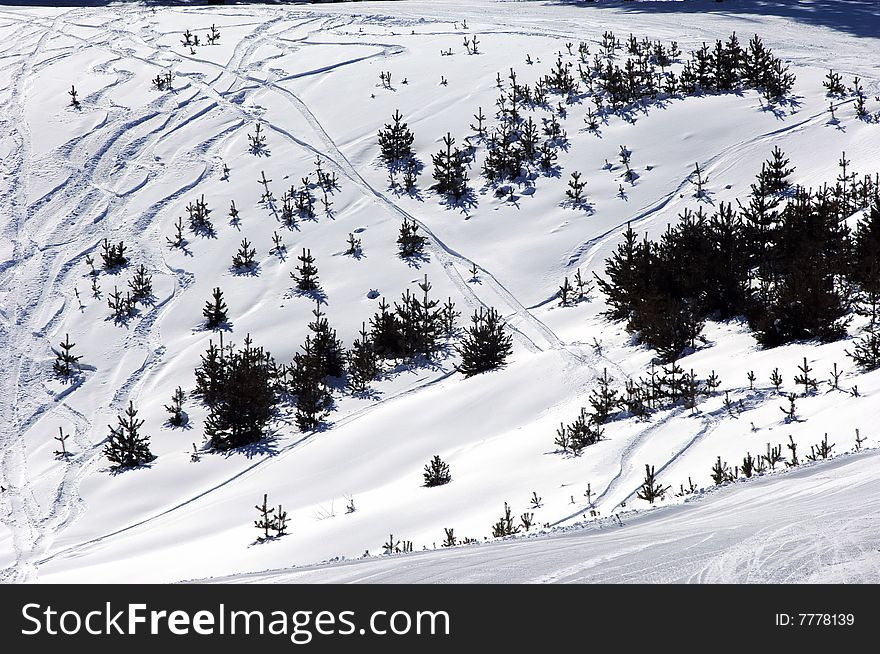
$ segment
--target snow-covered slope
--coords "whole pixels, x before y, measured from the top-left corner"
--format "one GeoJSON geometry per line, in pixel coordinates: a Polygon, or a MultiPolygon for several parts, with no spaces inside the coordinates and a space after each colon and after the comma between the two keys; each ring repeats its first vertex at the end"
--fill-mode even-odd
{"type": "Polygon", "coordinates": [[[880,486],[877,482],[878,451],[846,456],[776,475],[741,482],[676,506],[605,520],[543,536],[442,550],[235,576],[200,581],[248,583],[747,583],[877,583],[880,579],[880,552],[877,535],[880,524],[880,486]]]}
{"type": "MultiPolygon", "coordinates": [[[[682,408],[607,426],[605,439],[576,459],[553,453],[556,426],[574,418],[604,367],[619,383],[644,371],[653,353],[633,346],[621,327],[601,320],[602,298],[563,309],[552,299],[564,275],[601,270],[627,222],[654,236],[694,201],[685,181],[697,160],[708,172],[714,202],[742,197],[774,145],[780,145],[797,168],[795,181],[809,185],[834,179],[842,150],[860,173],[880,171],[880,125],[857,120],[846,102],[838,111],[840,125],[830,124],[821,81],[828,67],[862,79],[876,112],[878,40],[788,18],[743,12],[679,14],[554,3],[397,2],[307,6],[0,8],[0,163],[0,336],[0,565],[4,581],[175,580],[250,572],[380,552],[389,534],[430,549],[453,527],[457,536],[484,540],[508,501],[517,515],[527,510],[533,491],[543,498],[535,517],[540,524],[561,525],[584,519],[590,499],[602,517],[633,505],[645,464],[654,465],[663,484],[707,486],[716,455],[732,464],[792,438],[806,451],[827,432],[838,453],[852,448],[856,428],[876,448],[880,373],[855,375],[845,353],[848,342],[760,350],[742,324],[708,324],[709,345],[679,363],[703,376],[715,369],[729,394],[749,410],[730,418],[719,394],[692,413],[682,408]],[[560,155],[561,177],[541,179],[512,203],[483,188],[474,169],[477,204],[465,211],[447,208],[427,189],[430,170],[422,174],[419,199],[391,193],[377,155],[376,132],[398,108],[415,133],[418,156],[427,163],[447,131],[462,140],[479,106],[490,115],[497,92],[495,76],[513,66],[524,83],[544,74],[568,41],[596,43],[606,29],[696,47],[705,40],[757,33],[797,73],[796,104],[766,112],[756,92],[672,100],[628,122],[612,118],[597,137],[582,130],[586,106],[572,106],[565,124],[572,146],[560,155]],[[290,273],[303,246],[315,254],[331,323],[347,345],[377,308],[371,289],[393,301],[428,275],[437,298],[451,297],[465,316],[484,304],[505,315],[515,337],[513,359],[505,369],[465,380],[454,371],[454,357],[382,380],[371,400],[340,395],[328,429],[303,435],[285,414],[262,448],[190,459],[193,443],[201,445],[205,411],[189,401],[192,429],[169,429],[164,408],[176,386],[193,389],[193,370],[213,334],[200,329],[201,309],[215,285],[223,288],[237,344],[249,333],[280,362],[289,362],[304,339],[313,304],[291,292],[290,273]],[[92,299],[85,260],[104,238],[128,243],[133,261],[152,272],[156,302],[123,327],[107,320],[106,293],[124,287],[132,271],[100,276],[104,299],[92,299]],[[316,155],[340,178],[333,215],[286,230],[260,198],[262,171],[276,196],[314,169],[316,155]],[[131,399],[138,406],[157,459],[149,468],[111,475],[101,451],[107,427],[131,399]],[[824,380],[834,363],[847,369],[844,387],[858,386],[860,398],[829,390],[798,402],[802,422],[784,424],[768,373],[778,366],[789,391],[803,355],[824,380]],[[188,254],[164,246],[186,204],[203,194],[213,210],[217,239],[190,237],[188,254]],[[291,536],[254,546],[253,507],[266,493],[290,513],[291,536]],[[395,238],[402,218],[416,218],[431,235],[426,259],[416,270],[396,256],[395,238]],[[68,332],[86,366],[82,382],[67,386],[51,378],[52,352],[68,332]],[[559,206],[572,170],[584,173],[592,214],[559,206]],[[625,144],[641,177],[624,199],[618,197],[621,169],[605,169],[625,144]],[[259,275],[235,276],[229,266],[243,236],[258,248],[259,275]],[[437,488],[422,488],[422,466],[436,453],[452,466],[453,483],[437,488]],[[222,33],[220,44],[191,51],[179,43],[185,28],[202,34],[214,23],[222,33]],[[247,136],[258,121],[266,128],[270,157],[249,155],[247,136]],[[71,434],[69,462],[52,457],[59,426],[71,434]],[[149,80],[170,68],[176,91],[155,92],[149,80]],[[364,258],[343,256],[347,234],[359,232],[364,258]],[[466,56],[461,39],[479,33],[481,55],[466,56]],[[287,259],[269,253],[275,230],[283,235],[287,259]],[[238,228],[224,219],[232,199],[242,214],[238,228]],[[70,84],[76,86],[83,108],[68,108],[70,84]],[[393,73],[393,91],[377,84],[385,69],[393,73]],[[756,390],[748,390],[748,370],[757,373],[756,390]],[[346,496],[358,510],[345,514],[346,496]]],[[[786,487],[775,482],[749,487],[775,492],[786,487]]]]}

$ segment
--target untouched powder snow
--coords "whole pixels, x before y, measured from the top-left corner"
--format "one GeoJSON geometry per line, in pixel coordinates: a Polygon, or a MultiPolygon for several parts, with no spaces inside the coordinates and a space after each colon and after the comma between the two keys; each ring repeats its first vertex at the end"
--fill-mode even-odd
{"type": "Polygon", "coordinates": [[[605,439],[574,459],[553,452],[556,427],[575,418],[605,368],[617,385],[644,374],[654,354],[602,317],[603,297],[563,309],[553,298],[565,275],[601,273],[626,224],[655,238],[686,208],[699,205],[687,180],[697,161],[706,172],[711,203],[743,198],[774,145],[785,150],[800,185],[834,181],[842,151],[860,174],[880,172],[880,124],[856,119],[851,100],[841,101],[833,124],[821,83],[829,67],[863,81],[872,113],[880,109],[879,38],[841,24],[755,9],[765,2],[700,3],[711,12],[653,10],[651,3],[475,2],[461,1],[193,7],[0,7],[0,462],[0,581],[167,581],[239,575],[380,553],[389,535],[429,550],[443,542],[445,528],[483,543],[508,502],[516,516],[531,510],[544,530],[597,519],[597,524],[577,533],[277,575],[281,579],[365,578],[371,568],[385,580],[453,579],[446,566],[473,557],[484,580],[876,580],[877,560],[870,546],[876,455],[864,454],[739,485],[691,504],[669,494],[658,512],[627,513],[648,505],[634,496],[649,463],[664,485],[708,487],[716,456],[733,465],[793,439],[805,453],[827,433],[837,455],[853,450],[856,429],[876,449],[880,371],[859,375],[845,354],[863,323],[853,321],[848,339],[825,345],[800,343],[763,351],[739,321],[706,324],[706,345],[678,362],[704,379],[713,369],[721,379],[720,392],[691,411],[679,408],[607,424],[605,439]],[[293,293],[290,274],[303,247],[315,256],[329,320],[347,347],[377,309],[376,291],[391,303],[428,276],[436,299],[453,298],[465,327],[476,308],[496,307],[514,336],[514,353],[506,368],[464,380],[453,348],[431,366],[400,369],[377,383],[370,399],[338,393],[326,430],[301,434],[285,408],[265,442],[244,451],[190,457],[204,442],[205,409],[188,399],[189,429],[171,429],[164,409],[177,385],[191,392],[200,356],[216,334],[202,329],[202,308],[217,285],[223,289],[232,328],[223,338],[241,345],[246,335],[287,364],[304,340],[314,303],[293,293]],[[756,32],[797,76],[793,102],[768,111],[757,92],[674,99],[602,125],[599,138],[583,129],[587,102],[570,106],[563,124],[571,146],[559,154],[559,177],[541,177],[510,200],[485,188],[476,168],[469,172],[477,204],[451,210],[429,189],[431,157],[448,131],[461,144],[479,107],[491,117],[498,91],[494,77],[515,68],[520,81],[531,83],[548,72],[567,42],[596,45],[609,28],[618,35],[677,41],[685,52],[736,32],[743,41],[756,32]],[[340,179],[332,214],[287,230],[260,197],[263,171],[276,198],[314,169],[316,156],[340,179]],[[398,108],[414,132],[417,156],[425,164],[416,198],[394,194],[379,160],[375,134],[398,108]],[[102,453],[108,429],[132,400],[158,458],[147,468],[112,474],[102,453]],[[142,263],[153,276],[155,302],[124,326],[108,320],[107,295],[142,263]],[[768,375],[778,367],[787,393],[805,355],[822,383],[818,393],[798,400],[799,422],[785,423],[768,375]],[[186,253],[164,245],[185,205],[203,195],[213,211],[216,239],[189,235],[186,253]],[[103,297],[92,298],[86,256],[98,258],[102,239],[128,244],[131,267],[99,278],[103,297]],[[290,514],[290,536],[255,544],[254,507],[265,493],[290,514]],[[397,256],[396,236],[403,218],[418,220],[429,237],[426,260],[410,266],[397,256]],[[79,381],[65,385],[52,376],[53,351],[68,332],[84,365],[79,381]],[[799,562],[810,558],[810,533],[820,541],[808,572],[769,570],[760,563],[773,544],[799,562]],[[560,207],[571,171],[581,171],[592,211],[560,207]],[[435,453],[450,465],[453,481],[443,487],[422,488],[422,468],[435,453]],[[245,236],[257,248],[256,275],[233,275],[230,261],[245,236]],[[630,149],[639,180],[619,198],[621,145],[630,149]],[[206,32],[213,23],[221,31],[220,45],[184,48],[182,31],[206,32]],[[259,122],[267,134],[269,156],[249,154],[247,137],[259,122]],[[565,552],[584,540],[608,554],[608,560],[565,552]],[[70,435],[68,462],[53,457],[59,426],[70,435]],[[343,255],[349,232],[363,239],[363,259],[343,255]],[[170,69],[175,91],[156,92],[150,80],[170,69]],[[828,388],[834,363],[846,370],[841,384],[859,395],[828,388]],[[756,509],[734,538],[738,501],[756,509]],[[478,33],[481,54],[465,55],[462,38],[478,33]],[[270,254],[273,231],[282,235],[286,257],[270,254]],[[744,410],[731,416],[722,403],[725,390],[744,410]],[[796,516],[824,515],[799,532],[796,516]],[[241,213],[240,226],[227,223],[232,200],[241,213]],[[68,107],[70,85],[77,89],[82,109],[68,107]],[[379,85],[379,71],[391,71],[393,90],[379,85]],[[600,522],[621,511],[626,528],[600,522]],[[512,571],[485,562],[509,555],[512,571]],[[676,543],[695,548],[697,559],[678,551],[676,543]],[[632,553],[630,560],[613,558],[618,546],[632,553]],[[542,498],[540,509],[529,509],[533,492],[542,498]]]}

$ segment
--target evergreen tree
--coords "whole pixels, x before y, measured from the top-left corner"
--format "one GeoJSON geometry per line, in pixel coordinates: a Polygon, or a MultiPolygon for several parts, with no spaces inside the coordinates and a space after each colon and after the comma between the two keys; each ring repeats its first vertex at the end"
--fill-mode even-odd
{"type": "Polygon", "coordinates": [[[504,330],[504,323],[497,311],[493,308],[486,311],[481,308],[472,315],[472,325],[468,330],[460,345],[457,349],[462,359],[458,369],[467,377],[498,368],[504,365],[512,350],[512,337],[504,330]]]}
{"type": "Polygon", "coordinates": [[[170,415],[168,422],[171,425],[177,427],[183,426],[187,421],[186,413],[183,410],[183,403],[185,399],[185,393],[179,385],[172,396],[171,405],[165,405],[165,409],[170,415]]]}
{"type": "Polygon", "coordinates": [[[213,289],[212,300],[208,301],[203,309],[203,315],[205,319],[205,324],[208,329],[216,329],[226,323],[228,318],[227,311],[227,306],[223,298],[222,290],[218,287],[213,289]]]}
{"type": "Polygon", "coordinates": [[[297,257],[301,264],[295,268],[298,274],[290,273],[291,278],[296,281],[297,289],[303,292],[311,292],[316,291],[319,287],[317,275],[318,271],[314,265],[315,261],[309,250],[304,248],[301,256],[297,257]]]}
{"type": "Polygon", "coordinates": [[[291,372],[290,392],[296,397],[296,405],[295,420],[300,430],[305,431],[313,430],[319,427],[327,416],[332,406],[332,397],[321,374],[321,370],[319,362],[313,351],[311,337],[307,337],[301,352],[294,355],[294,360],[291,372]]]}
{"type": "Polygon", "coordinates": [[[637,497],[646,501],[652,504],[658,499],[662,499],[669,487],[665,487],[656,481],[655,471],[654,466],[645,465],[646,472],[645,479],[637,493],[637,497]]]}
{"type": "Polygon", "coordinates": [[[109,439],[103,450],[105,456],[119,469],[138,467],[155,459],[149,448],[149,436],[145,436],[140,433],[140,429],[145,422],[137,418],[137,412],[131,401],[124,415],[118,415],[118,423],[117,427],[109,426],[110,432],[109,439]]]}
{"type": "Polygon", "coordinates": [[[71,378],[75,373],[75,369],[78,369],[78,362],[82,357],[74,355],[72,351],[76,344],[69,341],[69,334],[65,334],[65,340],[59,344],[60,349],[56,354],[56,359],[53,365],[53,369],[57,377],[66,378],[71,378]]]}
{"type": "Polygon", "coordinates": [[[404,346],[403,327],[400,321],[394,312],[389,311],[389,306],[382,297],[379,304],[378,311],[370,320],[371,325],[370,336],[376,355],[381,359],[393,359],[402,357],[405,350],[404,346]]]}
{"type": "Polygon", "coordinates": [[[256,249],[252,247],[250,242],[245,237],[242,241],[239,249],[232,259],[232,265],[235,270],[242,271],[255,268],[256,249]]]}
{"type": "Polygon", "coordinates": [[[259,347],[254,347],[248,335],[241,351],[230,346],[222,359],[222,377],[212,402],[209,406],[209,414],[206,420],[205,433],[210,438],[211,446],[218,450],[227,450],[256,442],[263,438],[265,430],[272,416],[278,400],[271,356],[259,347]]]}
{"type": "Polygon", "coordinates": [[[320,309],[319,303],[313,311],[314,319],[308,326],[312,334],[312,352],[319,377],[323,379],[327,377],[342,377],[344,373],[344,351],[341,343],[336,337],[336,331],[331,328],[327,319],[320,309]]]}
{"type": "Polygon", "coordinates": [[[404,218],[397,241],[399,249],[399,253],[402,258],[418,257],[422,256],[424,248],[427,242],[427,238],[418,233],[419,227],[416,223],[404,218]]]}
{"type": "Polygon", "coordinates": [[[192,394],[201,400],[206,406],[211,406],[217,403],[222,395],[226,380],[225,349],[221,332],[219,347],[210,339],[206,352],[201,356],[201,362],[195,371],[196,387],[192,394]]]}
{"type": "Polygon", "coordinates": [[[133,279],[128,282],[131,292],[132,299],[137,302],[147,302],[153,293],[152,288],[152,277],[147,274],[145,266],[142,263],[136,270],[133,279]]]}
{"type": "Polygon", "coordinates": [[[378,138],[383,160],[390,165],[411,158],[414,154],[412,147],[414,140],[414,135],[405,122],[403,122],[401,113],[397,109],[392,116],[392,122],[379,131],[378,138]]]}
{"type": "Polygon", "coordinates": [[[436,183],[432,186],[439,194],[453,197],[457,200],[462,198],[468,192],[467,181],[467,166],[465,156],[461,150],[453,147],[455,142],[450,133],[443,138],[444,148],[440,152],[432,156],[432,160],[434,168],[433,177],[436,183]]]}
{"type": "Polygon", "coordinates": [[[767,190],[771,193],[783,193],[791,188],[792,184],[789,178],[794,173],[795,169],[789,166],[789,161],[779,147],[775,146],[771,153],[772,158],[766,162],[766,173],[768,177],[767,190]]]}
{"type": "Polygon", "coordinates": [[[424,484],[427,488],[447,484],[452,480],[451,476],[449,466],[440,459],[439,455],[434,455],[430,462],[424,466],[424,484]]]}
{"type": "Polygon", "coordinates": [[[608,376],[607,367],[597,382],[598,387],[593,389],[590,396],[589,401],[593,409],[593,413],[594,421],[598,424],[604,424],[619,411],[622,400],[617,391],[611,387],[611,380],[608,376]]]}
{"type": "Polygon", "coordinates": [[[362,328],[359,334],[359,338],[354,340],[352,347],[347,354],[347,361],[349,377],[349,385],[355,392],[362,393],[366,392],[372,382],[377,378],[380,368],[378,355],[372,337],[366,330],[365,324],[362,323],[362,328]]]}

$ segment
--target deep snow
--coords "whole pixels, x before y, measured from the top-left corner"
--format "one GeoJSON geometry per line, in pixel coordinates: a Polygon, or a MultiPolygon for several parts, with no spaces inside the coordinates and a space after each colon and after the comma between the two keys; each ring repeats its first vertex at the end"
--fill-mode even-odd
{"type": "MultiPolygon", "coordinates": [[[[829,124],[821,81],[828,67],[862,79],[876,112],[878,40],[783,16],[736,12],[674,13],[550,3],[413,2],[308,6],[0,8],[0,202],[3,224],[0,233],[0,484],[0,578],[6,581],[167,581],[244,573],[379,552],[389,533],[429,549],[443,541],[443,528],[483,541],[508,501],[518,516],[534,491],[544,499],[535,519],[556,526],[581,521],[589,509],[585,489],[602,517],[643,503],[634,498],[646,464],[655,465],[663,484],[710,486],[709,470],[717,455],[731,464],[794,437],[804,451],[827,431],[837,453],[852,449],[856,428],[876,447],[880,373],[856,375],[844,353],[848,342],[760,350],[742,324],[707,325],[708,346],[679,362],[704,376],[713,370],[748,410],[735,419],[724,411],[720,396],[706,401],[694,416],[682,409],[660,413],[647,422],[619,421],[606,428],[607,439],[573,460],[553,453],[555,428],[574,418],[603,367],[618,381],[641,374],[653,355],[600,317],[602,299],[562,309],[551,299],[566,273],[600,271],[627,221],[655,236],[685,207],[696,205],[685,181],[696,160],[708,171],[713,202],[741,197],[775,144],[783,149],[797,168],[795,180],[808,185],[834,179],[842,150],[862,174],[880,171],[880,126],[856,120],[848,103],[839,108],[840,125],[829,124]],[[430,171],[423,172],[421,200],[394,195],[377,160],[376,132],[398,108],[414,130],[419,157],[427,163],[447,130],[463,139],[478,107],[490,115],[496,95],[495,75],[514,66],[524,82],[544,74],[567,41],[596,43],[606,29],[696,47],[704,40],[756,33],[797,73],[796,102],[777,114],[763,109],[757,93],[673,100],[628,122],[612,118],[598,138],[582,130],[585,105],[572,106],[565,124],[572,146],[560,156],[561,178],[540,180],[512,204],[483,191],[473,170],[478,205],[466,211],[446,209],[427,188],[430,171]],[[176,386],[193,389],[193,371],[212,334],[199,329],[202,307],[217,284],[225,292],[237,344],[248,334],[286,363],[303,341],[313,304],[292,294],[289,273],[302,246],[312,248],[328,303],[324,309],[346,345],[375,310],[374,288],[393,301],[428,274],[438,298],[452,297],[465,318],[479,305],[496,306],[514,330],[516,353],[506,369],[466,380],[454,372],[454,358],[400,373],[376,385],[377,400],[339,396],[329,430],[304,435],[283,419],[263,448],[190,462],[191,444],[201,445],[204,411],[188,402],[193,429],[170,430],[163,407],[176,386]],[[106,299],[91,299],[85,259],[104,237],[129,242],[134,261],[152,271],[157,302],[124,328],[107,321],[106,299]],[[285,231],[260,199],[259,176],[264,170],[276,196],[312,169],[317,154],[339,175],[342,190],[334,196],[334,215],[285,231]],[[101,452],[107,426],[131,398],[138,407],[158,458],[150,468],[111,476],[101,452]],[[767,377],[778,366],[789,391],[803,355],[824,380],[835,362],[847,369],[845,387],[858,385],[860,398],[827,389],[798,403],[803,422],[785,424],[767,377]],[[164,242],[185,205],[203,193],[212,209],[218,238],[189,237],[191,256],[167,249],[164,242]],[[253,507],[265,492],[290,512],[291,536],[254,546],[253,507]],[[395,239],[403,216],[416,217],[432,234],[429,259],[416,270],[396,257],[395,239]],[[79,385],[64,385],[51,378],[52,350],[68,331],[87,367],[79,385]],[[592,215],[559,206],[570,171],[584,173],[592,215]],[[617,196],[621,171],[602,169],[624,144],[640,177],[625,201],[617,196]],[[233,276],[228,266],[244,235],[259,249],[259,276],[233,276]],[[422,465],[436,453],[452,466],[452,484],[422,489],[422,465]],[[215,22],[222,44],[191,53],[178,43],[182,30],[204,31],[215,22]],[[254,157],[246,149],[256,121],[267,127],[270,157],[254,157]],[[67,464],[52,457],[58,426],[73,434],[67,464]],[[347,234],[360,228],[365,258],[343,257],[347,234]],[[154,92],[149,80],[171,67],[176,92],[154,92]],[[482,55],[464,55],[462,37],[479,33],[482,55]],[[286,261],[268,253],[275,230],[285,237],[286,261]],[[242,213],[240,229],[224,219],[232,198],[242,213]],[[71,83],[83,99],[80,112],[66,106],[71,83]],[[394,91],[377,85],[381,70],[393,71],[394,91]],[[757,389],[749,392],[746,371],[757,372],[757,389]],[[346,495],[353,497],[358,511],[345,514],[346,495]],[[232,169],[229,181],[220,179],[223,161],[232,169]]],[[[786,493],[786,477],[750,485],[748,493],[786,493]]],[[[130,278],[130,270],[100,279],[104,295],[130,278]]],[[[664,528],[675,529],[677,510],[665,511],[664,528]]]]}

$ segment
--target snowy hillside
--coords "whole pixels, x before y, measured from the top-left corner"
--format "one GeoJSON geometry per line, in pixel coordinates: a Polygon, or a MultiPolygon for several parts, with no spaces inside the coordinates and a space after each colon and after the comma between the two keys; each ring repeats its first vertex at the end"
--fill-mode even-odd
{"type": "MultiPolygon", "coordinates": [[[[714,212],[722,202],[744,201],[774,146],[784,150],[799,185],[814,187],[837,180],[842,152],[859,176],[880,172],[878,41],[834,23],[750,12],[745,0],[728,12],[654,11],[651,3],[407,2],[304,6],[0,8],[0,222],[0,578],[4,581],[169,581],[256,572],[381,553],[390,534],[418,550],[440,548],[447,532],[484,542],[509,504],[515,518],[533,512],[533,531],[650,507],[636,496],[649,464],[668,491],[660,506],[684,501],[673,493],[710,486],[717,456],[734,468],[747,456],[795,443],[802,458],[827,435],[836,455],[859,448],[879,446],[880,371],[861,372],[847,355],[867,322],[856,316],[843,339],[762,348],[744,320],[707,321],[700,346],[677,363],[703,380],[715,372],[721,385],[693,409],[677,403],[641,419],[623,416],[603,424],[604,438],[574,457],[557,451],[556,429],[576,418],[605,370],[617,387],[645,375],[657,354],[602,314],[609,306],[597,287],[573,306],[560,306],[558,291],[565,277],[602,275],[629,222],[638,234],[658,239],[686,208],[714,212]],[[587,127],[590,98],[522,110],[541,127],[554,116],[565,133],[552,171],[493,188],[480,173],[486,144],[474,135],[477,112],[495,126],[499,85],[536,84],[559,60],[577,65],[581,41],[594,57],[609,29],[625,43],[630,34],[690,51],[737,33],[744,44],[756,33],[797,78],[785,100],[771,105],[758,90],[673,96],[604,118],[596,131],[587,127]],[[456,303],[458,330],[431,359],[389,364],[367,394],[333,387],[334,407],[318,430],[299,430],[290,397],[281,402],[264,440],[238,449],[211,451],[204,435],[208,409],[191,395],[208,342],[242,345],[248,335],[284,366],[303,350],[316,302],[347,349],[385,301],[392,306],[407,290],[421,298],[425,275],[433,298],[456,303]],[[467,378],[457,370],[461,340],[475,310],[491,307],[505,318],[513,349],[505,367],[467,378]],[[432,160],[447,134],[475,145],[467,202],[448,202],[432,189],[432,160]],[[415,158],[425,166],[409,193],[399,172],[391,189],[376,137],[398,109],[414,135],[415,158]],[[114,470],[104,453],[110,429],[131,401],[155,459],[134,470],[114,470]],[[141,264],[152,278],[152,301],[115,321],[107,304],[115,286],[124,294],[141,264]],[[833,120],[823,83],[829,68],[864,85],[869,117],[857,118],[852,92],[836,100],[833,120]],[[265,495],[289,514],[288,535],[258,544],[255,507],[265,495]],[[285,222],[282,195],[310,176],[316,216],[285,222]],[[782,415],[805,356],[819,389],[797,399],[797,420],[782,415]],[[402,222],[417,224],[427,240],[422,257],[401,258],[397,241],[402,222]],[[302,249],[311,250],[321,292],[297,293],[294,275],[302,249]],[[68,380],[53,373],[53,362],[67,333],[82,367],[68,380]],[[202,309],[218,286],[228,307],[228,325],[207,330],[202,309]],[[450,466],[452,483],[426,489],[422,469],[435,454],[450,466]],[[204,197],[215,234],[188,230],[186,211],[204,197]],[[101,267],[102,241],[126,244],[128,264],[113,271],[101,267]],[[184,389],[187,425],[174,428],[165,409],[177,387],[184,389]],[[255,266],[237,271],[232,264],[244,238],[256,249],[255,266]],[[583,205],[565,201],[575,170],[586,183],[583,205]],[[326,194],[315,184],[317,166],[338,181],[326,194]],[[695,163],[708,178],[701,198],[692,185],[695,163]],[[251,148],[258,123],[267,142],[261,152],[251,148]],[[182,217],[184,247],[168,246],[182,217]],[[349,236],[361,240],[361,255],[347,254],[349,236]],[[181,43],[187,29],[202,39],[197,47],[181,43]],[[59,427],[71,456],[57,456],[59,427]],[[835,364],[844,371],[835,390],[829,382],[835,364]],[[473,55],[462,42],[476,35],[480,46],[473,55]],[[221,35],[214,45],[205,43],[213,25],[221,35]],[[777,390],[769,379],[775,368],[783,377],[777,390]],[[170,72],[171,90],[155,87],[170,72]]],[[[808,489],[813,475],[769,477],[746,485],[762,512],[795,476],[808,489]]],[[[664,509],[663,529],[674,529],[676,512],[664,509]]],[[[829,462],[826,474],[833,478],[845,465],[829,462]]]]}

